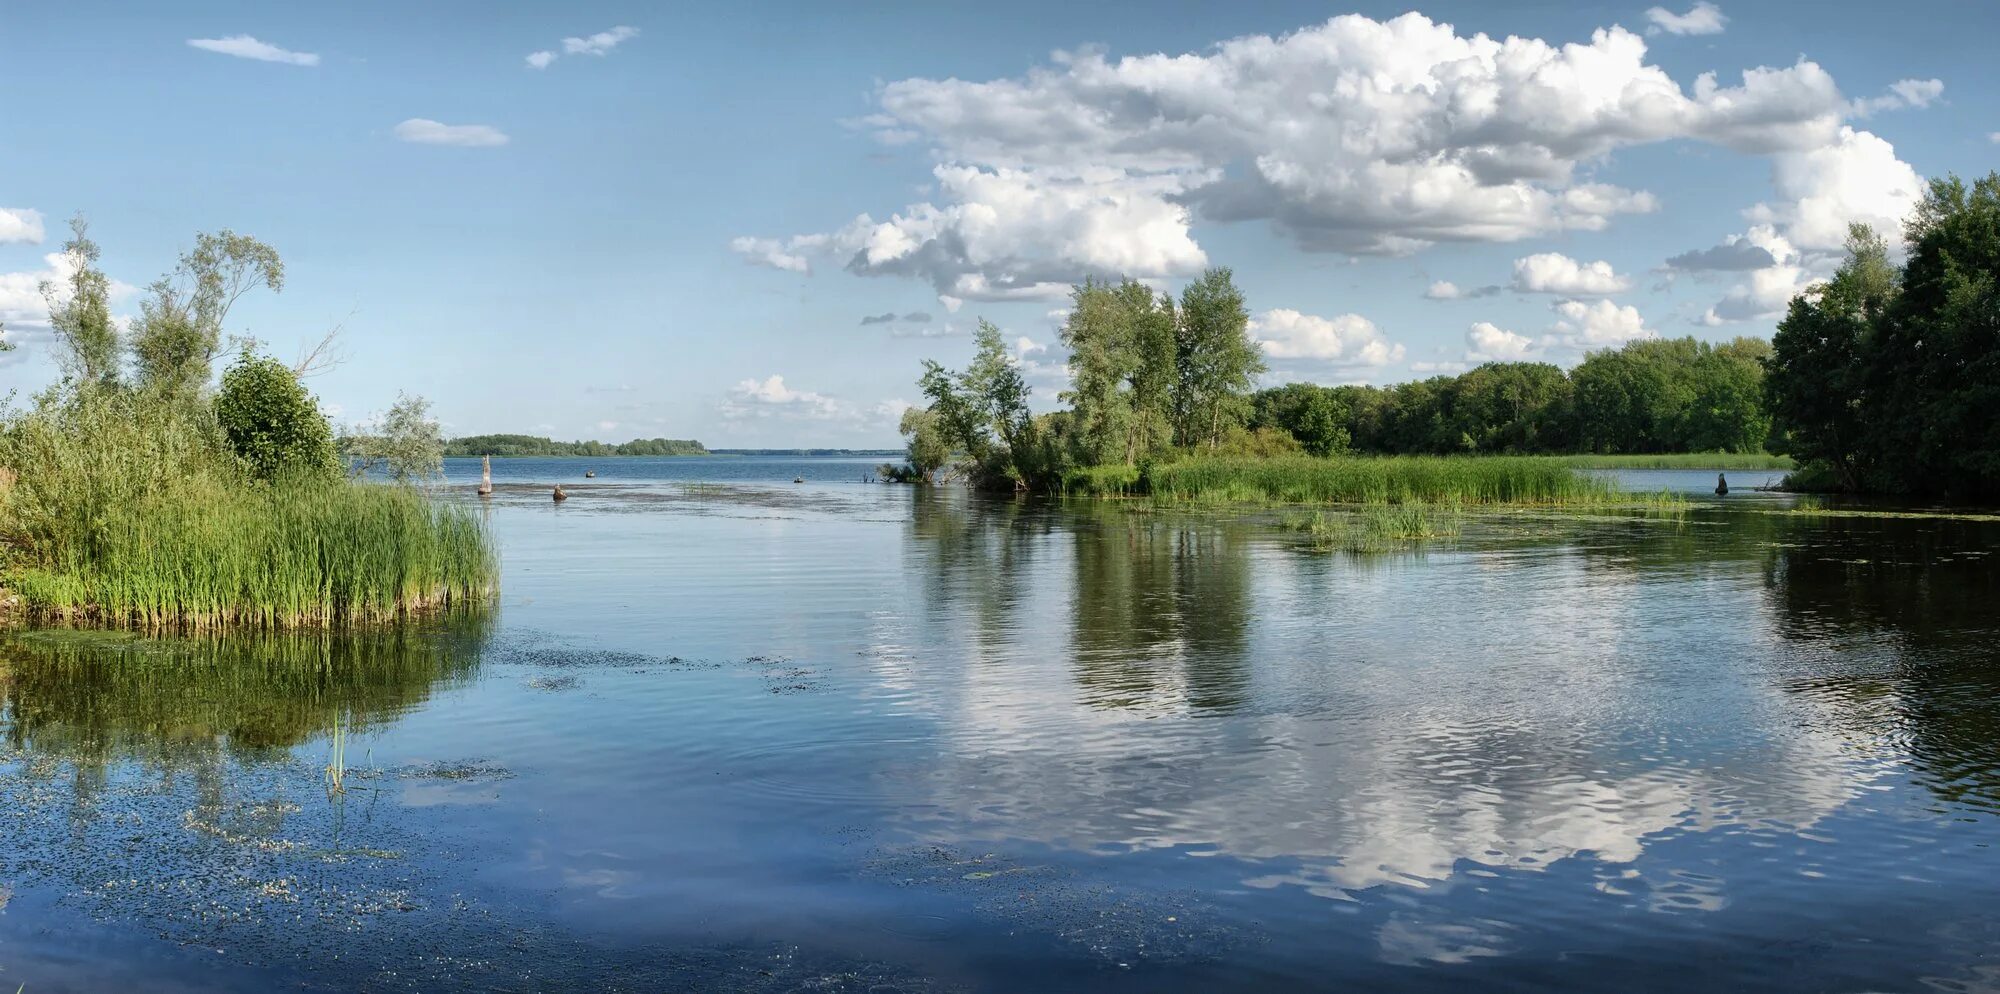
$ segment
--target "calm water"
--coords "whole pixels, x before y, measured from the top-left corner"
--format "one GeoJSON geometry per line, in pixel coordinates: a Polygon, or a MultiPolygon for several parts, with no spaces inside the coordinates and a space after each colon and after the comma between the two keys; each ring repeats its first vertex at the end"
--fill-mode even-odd
{"type": "MultiPolygon", "coordinates": [[[[332,643],[282,638],[199,644],[28,632],[0,644],[0,990],[796,991],[1633,990],[1996,990],[2000,972],[2000,529],[1987,522],[1775,516],[1784,499],[1745,492],[1676,520],[1541,518],[1473,522],[1451,547],[1366,557],[1309,552],[1262,513],[1151,514],[1110,506],[1001,502],[856,483],[876,460],[504,460],[490,513],[506,566],[502,607],[490,623],[332,643]],[[325,790],[335,722],[343,726],[345,794],[325,790]],[[560,478],[574,498],[554,507],[545,488],[560,478]]],[[[1706,492],[1712,472],[1644,484],[1706,492]]],[[[461,492],[478,464],[453,463],[461,492]]]]}

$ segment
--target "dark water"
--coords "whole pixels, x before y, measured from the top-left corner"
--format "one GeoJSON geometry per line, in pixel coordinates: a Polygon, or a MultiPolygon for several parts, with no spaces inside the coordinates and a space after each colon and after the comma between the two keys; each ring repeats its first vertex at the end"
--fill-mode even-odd
{"type": "MultiPolygon", "coordinates": [[[[1308,551],[1264,513],[1184,514],[998,501],[855,483],[872,460],[599,460],[588,484],[542,460],[498,464],[491,518],[506,564],[504,604],[488,623],[329,642],[305,638],[169,644],[99,635],[15,633],[0,648],[0,990],[435,991],[1994,990],[2000,974],[2000,527],[1971,520],[1785,516],[1783,498],[1745,494],[1677,518],[1476,518],[1454,544],[1366,557],[1308,551]],[[325,788],[335,723],[342,727],[345,794],[325,788]],[[557,508],[543,486],[561,478],[574,496],[557,508]]],[[[452,466],[462,491],[477,463],[452,466]]]]}

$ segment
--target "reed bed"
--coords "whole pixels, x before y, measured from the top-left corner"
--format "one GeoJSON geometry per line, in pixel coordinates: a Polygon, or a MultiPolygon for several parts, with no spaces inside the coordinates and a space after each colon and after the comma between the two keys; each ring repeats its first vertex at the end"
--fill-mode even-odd
{"type": "Polygon", "coordinates": [[[1768,452],[1659,452],[1650,456],[1553,456],[1581,470],[1791,470],[1793,456],[1773,456],[1768,452]]]}
{"type": "Polygon", "coordinates": [[[1398,504],[1372,504],[1353,511],[1317,512],[1287,520],[1286,526],[1307,536],[1316,550],[1361,553],[1385,552],[1430,541],[1455,539],[1461,534],[1463,515],[1461,507],[1455,503],[1435,504],[1419,502],[1398,504]]]}
{"type": "Polygon", "coordinates": [[[93,507],[94,515],[65,514],[27,546],[27,560],[10,569],[8,580],[31,618],[167,629],[320,627],[380,622],[476,604],[487,598],[495,587],[498,554],[480,519],[470,508],[439,503],[408,487],[316,480],[288,484],[230,486],[196,477],[130,502],[93,507]]]}
{"type": "Polygon", "coordinates": [[[1294,456],[1270,458],[1197,458],[1151,467],[1145,478],[1154,499],[1178,502],[1248,502],[1389,505],[1417,503],[1468,505],[1591,506],[1634,500],[1607,479],[1582,472],[1553,457],[1436,457],[1414,456],[1321,458],[1294,456]]]}

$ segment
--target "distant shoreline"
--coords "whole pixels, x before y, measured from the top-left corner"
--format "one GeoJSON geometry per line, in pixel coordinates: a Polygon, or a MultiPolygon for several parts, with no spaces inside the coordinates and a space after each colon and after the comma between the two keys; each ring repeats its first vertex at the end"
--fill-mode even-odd
{"type": "MultiPolygon", "coordinates": [[[[901,449],[711,449],[704,452],[657,455],[618,453],[576,454],[547,453],[527,454],[494,454],[490,458],[499,459],[682,458],[737,457],[756,456],[825,457],[883,458],[900,458],[906,453],[901,449]]],[[[478,460],[482,455],[460,453],[447,455],[448,459],[478,460]]]]}

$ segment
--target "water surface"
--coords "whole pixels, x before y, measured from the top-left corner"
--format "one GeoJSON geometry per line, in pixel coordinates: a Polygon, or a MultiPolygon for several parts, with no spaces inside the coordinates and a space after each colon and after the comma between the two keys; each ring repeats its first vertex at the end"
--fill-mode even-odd
{"type": "MultiPolygon", "coordinates": [[[[1183,515],[1121,504],[998,501],[858,482],[876,459],[497,460],[490,518],[503,550],[505,596],[488,621],[354,639],[272,638],[174,644],[99,634],[15,632],[0,649],[0,986],[68,990],[1132,990],[1570,989],[1989,990],[2000,982],[2000,663],[1995,525],[1979,521],[1789,516],[1784,498],[1745,492],[1674,518],[1546,516],[1473,521],[1458,542],[1383,556],[1312,552],[1261,510],[1183,515]],[[345,792],[327,791],[337,726],[345,792]]],[[[1697,471],[1644,485],[1702,492],[1697,471]]],[[[478,463],[453,460],[453,487],[468,491],[478,463]]]]}

